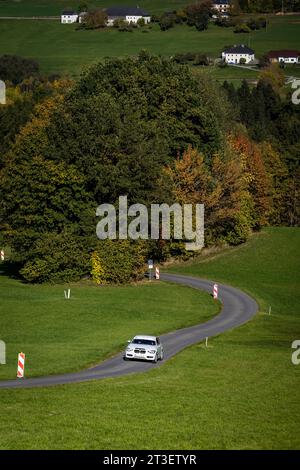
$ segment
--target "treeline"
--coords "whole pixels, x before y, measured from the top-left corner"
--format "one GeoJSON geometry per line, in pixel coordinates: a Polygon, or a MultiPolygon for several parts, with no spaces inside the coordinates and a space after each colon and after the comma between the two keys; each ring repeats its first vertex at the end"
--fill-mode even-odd
{"type": "MultiPolygon", "coordinates": [[[[137,58],[109,59],[90,68],[74,84],[60,79],[48,86],[50,92],[38,101],[2,151],[0,207],[2,242],[11,245],[13,261],[19,264],[19,272],[25,280],[33,282],[48,282],[77,279],[90,274],[97,283],[122,282],[140,278],[147,256],[162,261],[174,256],[189,256],[182,242],[175,240],[133,241],[129,240],[101,241],[96,238],[96,207],[103,202],[116,205],[120,195],[128,195],[128,204],[143,203],[148,207],[153,203],[205,203],[205,245],[221,243],[236,244],[244,242],[252,232],[267,224],[298,224],[296,197],[298,164],[295,133],[299,126],[299,110],[281,95],[282,90],[273,73],[265,73],[256,89],[250,90],[245,83],[237,90],[226,84],[222,88],[205,74],[194,76],[190,68],[142,51],[137,58]]],[[[1,121],[13,110],[13,102],[2,108],[1,121]]]]}
{"type": "Polygon", "coordinates": [[[233,0],[233,4],[238,4],[243,12],[252,13],[269,13],[278,12],[282,11],[282,7],[284,12],[300,12],[300,0],[284,0],[284,2],[281,0],[233,0]]]}
{"type": "Polygon", "coordinates": [[[264,162],[267,177],[266,182],[272,186],[271,191],[273,195],[271,199],[272,203],[268,213],[267,222],[273,225],[299,225],[300,221],[299,204],[300,189],[299,185],[300,179],[299,163],[300,147],[299,131],[300,125],[300,107],[292,103],[291,91],[286,98],[282,98],[282,92],[284,84],[284,76],[278,67],[270,66],[261,73],[261,78],[256,87],[251,88],[245,80],[238,89],[226,82],[222,85],[235,111],[235,119],[237,124],[242,123],[257,152],[259,152],[264,162]]]}
{"type": "Polygon", "coordinates": [[[1,167],[4,156],[14,141],[20,130],[31,118],[37,104],[53,94],[58,89],[66,86],[67,80],[61,80],[57,74],[52,74],[48,76],[40,72],[39,64],[34,60],[12,55],[4,55],[0,57],[0,78],[5,82],[7,90],[6,99],[7,106],[0,106],[0,167],[1,167]]]}

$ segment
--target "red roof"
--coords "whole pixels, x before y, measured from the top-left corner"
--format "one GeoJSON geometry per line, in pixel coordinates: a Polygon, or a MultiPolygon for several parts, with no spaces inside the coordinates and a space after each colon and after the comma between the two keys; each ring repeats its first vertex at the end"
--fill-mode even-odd
{"type": "Polygon", "coordinates": [[[267,54],[269,58],[276,58],[280,57],[287,58],[293,57],[297,58],[300,56],[300,52],[296,50],[275,50],[271,51],[267,54]]]}

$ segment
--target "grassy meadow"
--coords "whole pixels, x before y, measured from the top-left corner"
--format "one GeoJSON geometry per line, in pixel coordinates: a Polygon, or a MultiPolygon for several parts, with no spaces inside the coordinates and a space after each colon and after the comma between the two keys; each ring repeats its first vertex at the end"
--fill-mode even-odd
{"type": "MultiPolygon", "coordinates": [[[[63,9],[72,9],[77,10],[80,1],[74,0],[0,0],[0,16],[55,16],[59,15],[63,9]]],[[[160,0],[139,0],[138,5],[152,14],[160,14],[167,9],[172,10],[178,9],[187,4],[184,0],[167,0],[167,2],[160,0]]],[[[91,7],[97,7],[101,8],[118,5],[131,6],[136,6],[137,4],[136,0],[86,0],[85,3],[91,7]]]]}
{"type": "Polygon", "coordinates": [[[217,314],[218,308],[208,294],[190,288],[146,281],[138,286],[114,287],[98,287],[82,285],[62,286],[29,286],[2,275],[0,279],[1,291],[1,302],[0,339],[5,341],[7,350],[7,364],[0,367],[0,379],[16,377],[16,358],[19,351],[26,352],[26,377],[51,374],[61,372],[75,371],[94,364],[125,347],[128,341],[136,334],[159,334],[202,322],[217,314]],[[71,300],[65,300],[63,291],[66,287],[71,287],[71,300]]]}
{"type": "MultiPolygon", "coordinates": [[[[245,245],[171,268],[176,271],[226,282],[244,289],[256,298],[261,310],[251,322],[210,340],[206,349],[204,343],[188,348],[157,369],[134,376],[40,389],[0,390],[0,449],[247,449],[300,449],[299,423],[300,419],[300,367],[291,363],[291,341],[300,338],[299,273],[300,229],[276,228],[265,230],[254,236],[245,245]],[[272,305],[272,315],[266,315],[268,305],[272,305]],[[141,427],[141,432],[135,433],[137,421],[141,427]]],[[[165,295],[165,301],[171,306],[181,301],[189,309],[191,305],[189,296],[200,294],[184,288],[176,298],[177,285],[165,295]]],[[[115,309],[122,308],[122,296],[115,294],[115,309]]],[[[37,287],[22,286],[31,298],[37,287]]],[[[146,286],[150,289],[169,288],[169,284],[146,286]]],[[[147,296],[139,310],[147,311],[147,296]]],[[[77,342],[82,341],[84,334],[77,330],[77,342]]],[[[127,318],[118,328],[128,329],[127,318]]],[[[18,283],[10,287],[18,295],[18,283]]],[[[78,321],[77,317],[72,325],[76,330],[78,321]]],[[[104,328],[102,324],[95,323],[97,329],[104,328]]],[[[11,308],[5,316],[13,314],[11,308]]],[[[145,287],[129,287],[137,290],[145,287]]],[[[50,304],[46,310],[52,312],[50,304]]],[[[32,329],[37,328],[33,320],[32,329]]],[[[162,324],[165,316],[161,313],[162,324]]],[[[45,322],[46,315],[40,319],[45,322]]]]}
{"type": "MultiPolygon", "coordinates": [[[[299,48],[300,18],[295,16],[287,18],[270,17],[270,22],[267,30],[256,31],[249,34],[234,34],[232,28],[221,28],[211,24],[206,31],[200,32],[185,25],[179,25],[163,33],[157,24],[153,24],[151,29],[143,29],[135,30],[131,33],[121,32],[112,28],[94,31],[76,31],[76,25],[61,25],[59,21],[11,20],[0,20],[0,54],[15,54],[36,59],[40,64],[43,72],[52,73],[57,72],[78,75],[83,67],[106,57],[121,57],[138,54],[141,49],[148,49],[151,53],[169,56],[184,52],[197,52],[206,53],[215,58],[219,57],[222,49],[226,45],[241,43],[247,44],[254,49],[257,57],[262,55],[271,49],[294,48],[299,48]]],[[[248,78],[255,78],[256,73],[250,70],[227,68],[228,72],[210,67],[207,72],[221,79],[227,74],[234,79],[248,78]]],[[[1,15],[1,0],[0,1],[0,17],[1,15]]]]}

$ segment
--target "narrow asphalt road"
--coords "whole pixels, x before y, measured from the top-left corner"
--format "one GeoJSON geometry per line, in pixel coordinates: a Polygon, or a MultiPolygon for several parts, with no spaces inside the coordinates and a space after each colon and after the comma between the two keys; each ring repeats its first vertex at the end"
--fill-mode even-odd
{"type": "MultiPolygon", "coordinates": [[[[226,285],[219,284],[219,298],[222,303],[222,308],[220,313],[207,322],[202,324],[175,331],[161,336],[161,338],[164,348],[164,360],[155,364],[138,361],[123,361],[123,352],[91,368],[75,373],[70,373],[43,377],[0,381],[0,388],[22,388],[41,387],[64,384],[74,383],[98,379],[117,377],[129,374],[147,371],[155,367],[159,367],[167,360],[185,348],[201,341],[206,337],[214,336],[238,326],[248,321],[254,316],[258,309],[257,303],[247,295],[239,290],[226,285]]],[[[186,276],[174,274],[161,274],[162,280],[180,284],[203,290],[211,293],[214,282],[186,276]]],[[[132,334],[149,334],[152,332],[141,332],[137,331],[132,334]]],[[[198,308],[201,309],[201,303],[198,308]]],[[[183,310],[183,317],[185,313],[183,310]]]]}

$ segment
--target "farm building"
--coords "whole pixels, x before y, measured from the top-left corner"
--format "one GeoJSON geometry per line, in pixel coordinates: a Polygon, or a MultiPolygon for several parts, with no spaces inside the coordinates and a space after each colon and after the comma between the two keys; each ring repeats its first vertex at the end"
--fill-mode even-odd
{"type": "Polygon", "coordinates": [[[255,59],[255,51],[250,48],[249,47],[242,44],[243,45],[236,45],[226,49],[222,52],[222,58],[226,63],[233,64],[238,64],[242,62],[247,64],[254,61],[255,59]]]}

